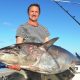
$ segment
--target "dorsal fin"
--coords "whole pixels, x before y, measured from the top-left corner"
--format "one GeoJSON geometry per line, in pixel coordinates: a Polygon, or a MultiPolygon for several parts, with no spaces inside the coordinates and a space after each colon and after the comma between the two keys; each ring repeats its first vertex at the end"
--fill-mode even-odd
{"type": "Polygon", "coordinates": [[[79,55],[76,53],[75,53],[78,59],[80,59],[80,55],[79,55]]]}
{"type": "Polygon", "coordinates": [[[54,38],[48,41],[43,44],[44,47],[47,48],[54,44],[59,38],[60,37],[55,37],[57,38],[54,38]]]}

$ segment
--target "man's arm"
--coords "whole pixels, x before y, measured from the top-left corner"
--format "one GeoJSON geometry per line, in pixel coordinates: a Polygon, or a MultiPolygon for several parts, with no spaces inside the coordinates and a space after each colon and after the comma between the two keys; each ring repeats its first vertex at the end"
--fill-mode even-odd
{"type": "Polygon", "coordinates": [[[23,43],[23,38],[21,37],[17,37],[16,40],[16,44],[23,43]]]}
{"type": "Polygon", "coordinates": [[[44,41],[45,42],[47,42],[49,39],[49,37],[46,37],[44,41]]]}

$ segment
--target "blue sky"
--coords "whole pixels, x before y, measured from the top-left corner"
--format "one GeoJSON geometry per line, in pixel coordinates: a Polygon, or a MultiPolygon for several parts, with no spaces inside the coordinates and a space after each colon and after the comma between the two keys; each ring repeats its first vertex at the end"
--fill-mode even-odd
{"type": "MultiPolygon", "coordinates": [[[[50,34],[50,38],[59,37],[59,40],[54,44],[60,46],[66,49],[74,54],[76,53],[74,52],[78,52],[80,55],[80,26],[70,17],[56,4],[51,0],[0,0],[0,48],[6,46],[13,44],[17,43],[16,42],[15,35],[16,35],[16,31],[19,26],[19,25],[23,24],[28,21],[27,9],[28,5],[30,5],[32,3],[39,3],[41,7],[41,14],[38,21],[39,21],[39,23],[45,26],[49,31],[51,35],[50,34]]],[[[74,2],[80,3],[80,0],[70,0],[68,1],[73,2],[71,3],[59,3],[67,10],[68,10],[71,15],[75,16],[75,17],[80,23],[80,5],[74,4],[72,4],[74,2]]]]}

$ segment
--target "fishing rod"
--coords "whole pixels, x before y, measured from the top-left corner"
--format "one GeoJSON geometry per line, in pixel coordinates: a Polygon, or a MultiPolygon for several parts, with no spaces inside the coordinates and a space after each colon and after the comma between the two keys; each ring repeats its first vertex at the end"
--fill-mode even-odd
{"type": "Polygon", "coordinates": [[[65,3],[75,4],[80,6],[80,3],[76,2],[72,2],[68,0],[55,0],[53,1],[65,3]]]}
{"type": "Polygon", "coordinates": [[[72,16],[64,7],[59,4],[60,0],[59,1],[55,0],[53,1],[64,11],[77,23],[80,27],[80,23],[76,18],[75,20],[75,16],[72,16]]]}

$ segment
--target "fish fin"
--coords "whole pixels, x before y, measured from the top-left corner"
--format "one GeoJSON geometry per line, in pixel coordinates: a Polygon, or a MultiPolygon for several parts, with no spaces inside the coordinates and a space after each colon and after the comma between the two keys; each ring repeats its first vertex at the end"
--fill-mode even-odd
{"type": "Polygon", "coordinates": [[[55,75],[61,80],[69,80],[75,76],[73,72],[71,71],[73,70],[68,69],[64,71],[55,75]]]}
{"type": "Polygon", "coordinates": [[[30,44],[41,45],[45,47],[46,48],[50,47],[50,46],[56,42],[59,38],[60,37],[55,37],[57,38],[54,38],[44,43],[26,43],[14,44],[6,47],[0,48],[0,50],[8,49],[12,49],[16,47],[19,47],[25,44],[30,44]]]}
{"type": "Polygon", "coordinates": [[[55,37],[57,38],[54,38],[44,43],[43,46],[46,48],[48,48],[56,42],[59,38],[60,37],[55,37]]]}
{"type": "Polygon", "coordinates": [[[79,55],[76,53],[75,53],[77,58],[80,59],[80,55],[79,55]]]}

